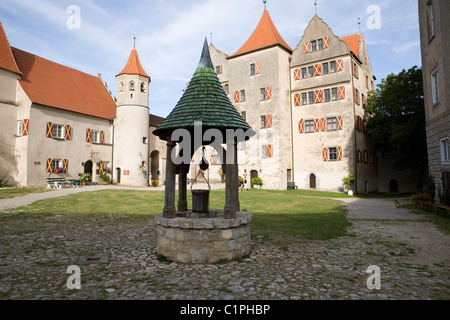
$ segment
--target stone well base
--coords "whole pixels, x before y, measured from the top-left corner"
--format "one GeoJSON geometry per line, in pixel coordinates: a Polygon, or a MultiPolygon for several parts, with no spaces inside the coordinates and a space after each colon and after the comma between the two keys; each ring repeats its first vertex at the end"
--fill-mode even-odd
{"type": "Polygon", "coordinates": [[[223,212],[213,212],[210,218],[200,218],[196,217],[190,212],[186,212],[181,217],[171,218],[164,218],[162,213],[156,215],[155,221],[157,225],[158,239],[157,249],[158,253],[176,262],[198,264],[214,263],[223,259],[231,259],[244,256],[250,254],[250,225],[252,218],[252,214],[245,212],[238,212],[235,219],[223,219],[223,212]]]}

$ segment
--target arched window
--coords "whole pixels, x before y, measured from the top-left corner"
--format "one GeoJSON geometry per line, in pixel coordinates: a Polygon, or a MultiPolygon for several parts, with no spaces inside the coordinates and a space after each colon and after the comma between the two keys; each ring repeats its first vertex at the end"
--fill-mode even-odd
{"type": "Polygon", "coordinates": [[[130,91],[135,91],[135,84],[132,80],[132,82],[130,82],[130,91]]]}

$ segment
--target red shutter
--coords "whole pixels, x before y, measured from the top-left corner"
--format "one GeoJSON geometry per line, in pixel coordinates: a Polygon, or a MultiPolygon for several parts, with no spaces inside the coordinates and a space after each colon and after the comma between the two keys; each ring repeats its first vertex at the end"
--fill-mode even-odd
{"type": "Polygon", "coordinates": [[[323,40],[323,49],[325,49],[329,48],[329,37],[324,37],[323,40]]]}
{"type": "Polygon", "coordinates": [[[266,128],[271,128],[272,126],[272,115],[266,115],[266,128]]]}
{"type": "Polygon", "coordinates": [[[105,133],[106,132],[102,131],[100,133],[100,144],[105,144],[105,133]]]}
{"type": "Polygon", "coordinates": [[[343,157],[342,147],[338,147],[337,150],[337,159],[338,161],[342,161],[343,157]]]}
{"type": "Polygon", "coordinates": [[[260,74],[261,72],[261,64],[260,62],[256,62],[255,65],[255,74],[260,74]]]}
{"type": "Polygon", "coordinates": [[[24,119],[23,121],[22,132],[22,136],[28,136],[29,128],[29,119],[24,119]]]}
{"type": "Polygon", "coordinates": [[[298,124],[298,130],[300,134],[303,134],[305,130],[304,129],[304,120],[300,120],[298,124]]]}
{"type": "Polygon", "coordinates": [[[318,76],[322,75],[322,66],[321,64],[317,64],[315,65],[314,66],[314,76],[318,76]]]}
{"type": "Polygon", "coordinates": [[[294,69],[294,80],[299,80],[301,79],[300,70],[301,69],[294,69]]]}
{"type": "Polygon", "coordinates": [[[322,131],[322,132],[326,131],[326,120],[327,119],[324,118],[320,119],[320,131],[322,131]]]}
{"type": "Polygon", "coordinates": [[[318,103],[322,103],[323,101],[323,90],[316,90],[314,93],[315,99],[314,99],[316,104],[318,103]]]}
{"type": "Polygon", "coordinates": [[[304,51],[305,55],[306,53],[310,53],[311,48],[310,47],[310,42],[305,42],[304,45],[304,51]]]}
{"type": "Polygon", "coordinates": [[[272,158],[273,156],[273,147],[272,145],[268,145],[267,148],[267,156],[268,158],[272,158]]]}
{"type": "Polygon", "coordinates": [[[86,129],[86,142],[91,143],[91,131],[93,130],[89,129],[86,129]]]}
{"type": "Polygon", "coordinates": [[[265,88],[266,96],[266,100],[270,100],[272,97],[272,89],[271,87],[267,87],[265,88]]]}
{"type": "Polygon", "coordinates": [[[320,120],[318,119],[314,119],[314,132],[319,132],[320,130],[320,120]]]}
{"type": "Polygon", "coordinates": [[[70,125],[66,125],[65,128],[65,140],[71,140],[71,127],[70,125]]]}
{"type": "Polygon", "coordinates": [[[48,158],[47,159],[46,164],[47,164],[46,168],[46,172],[48,173],[52,173],[52,160],[54,159],[48,158]]]}
{"type": "Polygon", "coordinates": [[[327,148],[323,148],[323,161],[328,161],[328,150],[327,148]]]}
{"type": "Polygon", "coordinates": [[[343,59],[340,59],[336,61],[336,72],[344,71],[343,59]]]}
{"type": "Polygon", "coordinates": [[[67,173],[68,171],[68,161],[69,160],[65,159],[63,161],[63,173],[67,173]]]}
{"type": "Polygon", "coordinates": [[[239,103],[240,101],[240,93],[239,91],[235,91],[234,96],[234,101],[235,103],[239,103]]]}
{"type": "Polygon", "coordinates": [[[343,130],[344,127],[343,122],[343,118],[342,116],[338,116],[337,119],[337,129],[339,130],[343,130]]]}
{"type": "Polygon", "coordinates": [[[338,88],[338,99],[340,100],[344,100],[346,98],[345,87],[346,86],[342,86],[338,88]]]}
{"type": "Polygon", "coordinates": [[[53,124],[52,122],[47,122],[46,131],[46,137],[48,138],[52,138],[53,124]]]}
{"type": "Polygon", "coordinates": [[[301,95],[298,93],[294,95],[294,106],[300,106],[301,104],[301,95]]]}

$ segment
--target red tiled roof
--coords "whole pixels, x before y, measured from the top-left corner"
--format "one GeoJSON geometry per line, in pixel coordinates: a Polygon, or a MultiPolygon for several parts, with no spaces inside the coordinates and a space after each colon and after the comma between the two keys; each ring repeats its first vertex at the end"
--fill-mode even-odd
{"type": "Polygon", "coordinates": [[[10,45],[5,32],[3,28],[1,21],[0,23],[0,68],[3,69],[19,74],[21,74],[21,73],[17,65],[12,53],[10,45]]]}
{"type": "Polygon", "coordinates": [[[141,75],[150,78],[148,74],[145,71],[142,66],[136,49],[133,49],[131,52],[127,63],[123,70],[116,76],[119,76],[124,74],[135,75],[141,75]]]}
{"type": "Polygon", "coordinates": [[[280,45],[292,53],[292,50],[279,33],[274,24],[267,10],[265,10],[261,19],[258,25],[253,33],[244,45],[235,53],[231,57],[240,55],[261,49],[269,47],[276,45],[280,45]]]}
{"type": "Polygon", "coordinates": [[[12,49],[18,65],[23,74],[20,83],[23,89],[32,102],[43,105],[102,118],[111,119],[116,117],[116,104],[99,78],[45,59],[13,47],[12,49]]]}
{"type": "Polygon", "coordinates": [[[340,38],[342,40],[346,42],[347,43],[350,50],[351,51],[359,58],[359,52],[360,36],[359,34],[355,34],[346,37],[340,38]]]}

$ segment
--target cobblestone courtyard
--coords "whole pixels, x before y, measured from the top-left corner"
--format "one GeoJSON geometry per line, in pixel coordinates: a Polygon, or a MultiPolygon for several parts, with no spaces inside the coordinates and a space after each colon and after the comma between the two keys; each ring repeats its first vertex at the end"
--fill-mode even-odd
{"type": "Polygon", "coordinates": [[[209,299],[247,299],[251,300],[296,299],[450,299],[449,236],[437,230],[425,215],[411,213],[404,209],[392,210],[392,200],[370,199],[339,199],[345,202],[352,225],[347,236],[325,241],[306,241],[293,238],[273,237],[252,233],[252,254],[243,260],[211,265],[187,265],[158,261],[155,251],[156,243],[156,227],[152,218],[141,216],[111,215],[107,216],[35,215],[23,219],[20,211],[1,213],[4,217],[0,226],[0,299],[209,299]],[[81,268],[81,290],[69,290],[66,285],[68,277],[67,267],[75,264],[81,268]],[[366,283],[369,276],[366,268],[375,264],[381,268],[381,290],[369,290],[366,283]]]}

